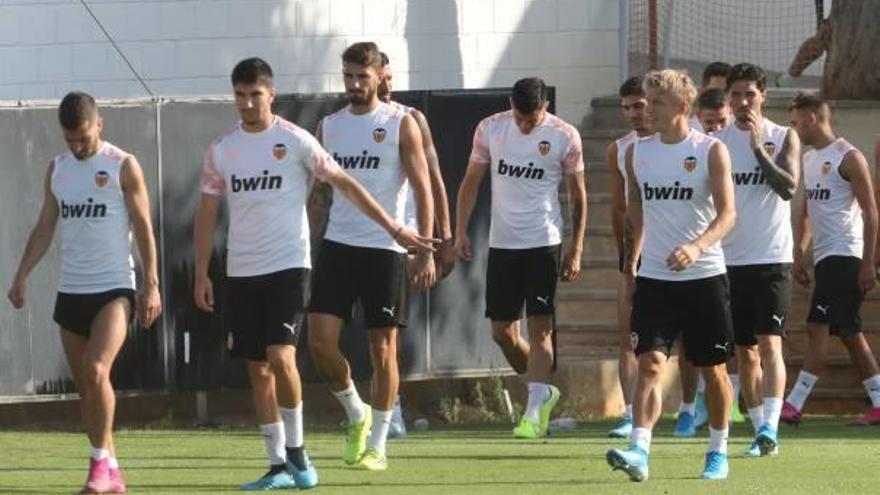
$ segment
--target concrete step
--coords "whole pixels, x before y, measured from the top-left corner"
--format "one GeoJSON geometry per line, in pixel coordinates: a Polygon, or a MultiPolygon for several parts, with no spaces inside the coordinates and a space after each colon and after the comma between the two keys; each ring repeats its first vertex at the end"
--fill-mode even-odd
{"type": "Polygon", "coordinates": [[[620,108],[620,98],[616,95],[609,95],[601,97],[595,98],[591,101],[592,111],[590,121],[590,128],[623,128],[627,126],[626,122],[623,118],[620,108]]]}
{"type": "Polygon", "coordinates": [[[608,146],[615,140],[627,134],[631,129],[624,127],[616,128],[599,128],[587,129],[581,132],[584,159],[591,161],[603,161],[607,156],[608,146]]]}

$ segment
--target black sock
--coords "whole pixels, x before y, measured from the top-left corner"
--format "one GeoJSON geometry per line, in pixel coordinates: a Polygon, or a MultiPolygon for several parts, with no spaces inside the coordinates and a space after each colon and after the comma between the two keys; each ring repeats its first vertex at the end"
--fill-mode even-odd
{"type": "Polygon", "coordinates": [[[285,464],[272,464],[274,465],[270,465],[270,468],[268,473],[267,474],[273,475],[281,472],[285,470],[286,469],[285,464]]]}
{"type": "Polygon", "coordinates": [[[307,463],[304,446],[298,447],[287,447],[286,450],[288,460],[300,471],[303,471],[307,469],[307,463]]]}

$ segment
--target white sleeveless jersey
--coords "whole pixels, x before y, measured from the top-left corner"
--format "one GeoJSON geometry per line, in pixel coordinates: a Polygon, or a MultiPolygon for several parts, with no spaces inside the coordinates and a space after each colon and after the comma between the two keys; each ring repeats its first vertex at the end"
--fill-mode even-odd
{"type": "Polygon", "coordinates": [[[69,152],[55,157],[51,177],[51,190],[58,204],[60,216],[60,231],[61,271],[59,292],[80,294],[97,293],[120,288],[135,289],[135,279],[131,249],[130,217],[120,179],[123,162],[131,155],[107,142],[103,142],[96,154],[80,162],[69,152]]]}
{"type": "Polygon", "coordinates": [[[204,158],[201,187],[204,194],[225,195],[229,209],[227,274],[234,277],[255,276],[293,268],[310,268],[310,235],[305,206],[312,175],[325,178],[341,171],[311,134],[276,115],[273,125],[261,132],[247,132],[238,125],[212,143],[204,158]]]}
{"type": "Polygon", "coordinates": [[[862,257],[863,251],[863,224],[862,211],[854,195],[851,183],[841,176],[839,168],[848,152],[859,152],[843,138],[839,138],[825,148],[808,151],[803,158],[805,195],[812,230],[814,258],[816,263],[831,255],[862,257]]]}
{"type": "Polygon", "coordinates": [[[667,268],[666,259],[676,247],[695,240],[704,233],[716,215],[711,189],[708,159],[710,149],[718,140],[691,129],[687,138],[676,144],[665,144],[661,142],[659,134],[638,140],[634,146],[633,158],[634,172],[641,192],[645,235],[641,257],[642,261],[638,274],[643,277],[662,280],[679,281],[700,279],[715,276],[726,272],[724,256],[719,242],[705,250],[695,263],[682,271],[676,272],[667,268]]]}
{"type": "MultiPolygon", "coordinates": [[[[403,223],[407,193],[406,180],[400,157],[400,132],[401,123],[406,114],[403,110],[381,102],[373,111],[359,115],[351,113],[347,107],[323,119],[322,136],[324,144],[335,160],[370,193],[388,214],[398,222],[403,223]]],[[[336,195],[331,206],[325,238],[337,242],[353,246],[384,249],[400,252],[407,252],[404,248],[396,243],[392,236],[343,197],[336,195]]]]}
{"type": "Polygon", "coordinates": [[[490,247],[506,249],[526,249],[560,244],[562,223],[558,194],[559,185],[565,175],[583,171],[584,167],[580,134],[576,128],[548,112],[543,121],[528,134],[523,134],[516,125],[511,111],[495,114],[481,121],[476,129],[470,161],[490,167],[492,196],[491,203],[490,247]]]}
{"type": "MultiPolygon", "coordinates": [[[[769,185],[751,148],[749,133],[738,128],[734,123],[712,135],[724,142],[730,152],[732,175],[735,191],[735,205],[738,219],[737,223],[722,241],[725,259],[728,265],[735,266],[792,262],[793,238],[791,223],[791,203],[782,199],[769,185]]],[[[788,131],[787,127],[780,126],[763,118],[761,143],[771,160],[775,160],[782,149],[788,131]]]]}
{"type": "Polygon", "coordinates": [[[617,152],[617,169],[622,178],[624,191],[624,198],[628,200],[628,188],[629,186],[625,163],[625,156],[627,148],[639,138],[639,137],[636,131],[632,131],[624,136],[616,140],[615,144],[617,152]]]}
{"type": "MultiPolygon", "coordinates": [[[[415,230],[418,230],[418,226],[417,213],[413,189],[407,179],[405,186],[407,190],[405,210],[405,222],[406,226],[415,230]]],[[[388,104],[408,114],[412,114],[415,108],[393,101],[388,104]]]]}

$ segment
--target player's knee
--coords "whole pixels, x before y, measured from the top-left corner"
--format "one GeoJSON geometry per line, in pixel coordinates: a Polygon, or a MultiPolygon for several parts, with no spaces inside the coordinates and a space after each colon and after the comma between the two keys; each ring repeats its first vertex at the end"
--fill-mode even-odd
{"type": "Polygon", "coordinates": [[[312,356],[320,358],[332,354],[336,345],[331,339],[323,335],[319,332],[309,334],[308,347],[312,356]]]}
{"type": "Polygon", "coordinates": [[[760,355],[757,347],[747,346],[739,346],[737,349],[737,362],[742,366],[754,367],[760,365],[760,355]]]}
{"type": "Polygon", "coordinates": [[[267,351],[267,360],[272,371],[277,375],[292,375],[296,374],[296,369],[295,354],[292,352],[275,352],[267,351]]]}
{"type": "Polygon", "coordinates": [[[91,361],[84,364],[82,375],[88,385],[99,385],[109,380],[110,368],[111,367],[101,361],[91,361]]]}
{"type": "Polygon", "coordinates": [[[518,341],[519,337],[516,326],[505,326],[493,328],[492,337],[494,342],[503,348],[510,348],[515,347],[518,341]]]}

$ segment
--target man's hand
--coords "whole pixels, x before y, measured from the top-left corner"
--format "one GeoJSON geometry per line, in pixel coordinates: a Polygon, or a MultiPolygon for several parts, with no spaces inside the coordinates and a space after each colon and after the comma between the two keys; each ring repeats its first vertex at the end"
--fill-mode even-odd
{"type": "Polygon", "coordinates": [[[427,290],[436,283],[436,274],[433,257],[430,253],[420,253],[410,260],[410,273],[413,275],[411,281],[418,290],[427,290]]]}
{"type": "Polygon", "coordinates": [[[454,247],[453,239],[451,237],[441,241],[434,255],[435,261],[435,265],[437,269],[437,277],[439,281],[449,275],[454,269],[457,258],[454,247]]]}
{"type": "Polygon", "coordinates": [[[793,277],[800,285],[806,288],[810,287],[812,281],[812,277],[810,271],[809,261],[805,255],[795,255],[793,265],[793,277]]]}
{"type": "Polygon", "coordinates": [[[439,239],[421,236],[417,231],[405,226],[400,226],[395,234],[393,234],[393,238],[397,243],[411,252],[424,253],[433,253],[436,245],[440,243],[439,239]]]}
{"type": "Polygon", "coordinates": [[[689,244],[684,244],[674,249],[667,259],[667,267],[673,271],[681,271],[687,268],[697,261],[701,253],[700,248],[694,244],[688,243],[689,244]]]}
{"type": "Polygon", "coordinates": [[[208,276],[196,276],[194,283],[194,300],[196,307],[203,311],[209,312],[213,312],[214,302],[213,286],[212,282],[208,276]]]}
{"type": "Polygon", "coordinates": [[[153,284],[148,284],[142,291],[139,297],[137,310],[139,319],[142,326],[146,328],[150,328],[162,312],[161,297],[157,285],[153,284]]]}
{"type": "Polygon", "coordinates": [[[14,308],[19,309],[24,306],[25,300],[26,285],[23,280],[15,279],[7,294],[8,299],[12,304],[14,308]]]}
{"type": "Polygon", "coordinates": [[[577,280],[581,269],[582,255],[581,251],[574,249],[570,249],[566,254],[563,261],[560,272],[560,280],[564,282],[571,282],[577,280]]]}
{"type": "Polygon", "coordinates": [[[471,242],[469,237],[466,233],[456,237],[454,245],[454,250],[458,259],[465,261],[469,261],[472,259],[473,255],[471,248],[471,242]]]}
{"type": "Polygon", "coordinates": [[[876,283],[876,276],[873,260],[863,260],[860,265],[860,268],[858,274],[858,283],[863,292],[866,293],[873,289],[876,283]]]}

